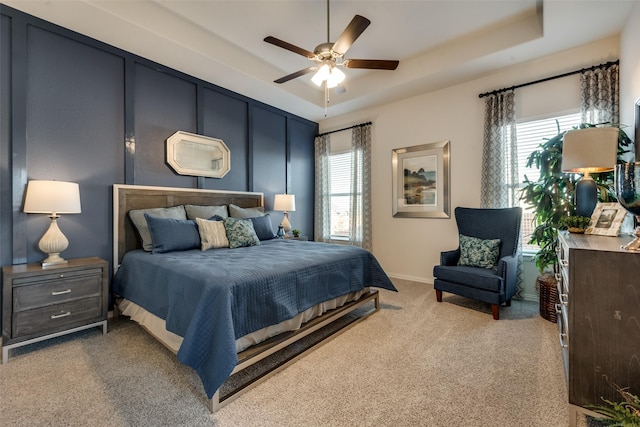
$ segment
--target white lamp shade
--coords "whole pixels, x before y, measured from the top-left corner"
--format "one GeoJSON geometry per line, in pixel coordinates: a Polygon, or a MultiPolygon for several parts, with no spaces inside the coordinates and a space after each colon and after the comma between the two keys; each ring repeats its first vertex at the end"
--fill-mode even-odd
{"type": "Polygon", "coordinates": [[[27,213],[64,214],[70,214],[81,213],[81,209],[79,189],[79,185],[76,183],[60,181],[40,180],[33,180],[28,182],[23,212],[27,213]]]}
{"type": "Polygon", "coordinates": [[[562,171],[569,173],[593,173],[609,171],[613,169],[617,161],[617,153],[619,130],[614,127],[601,127],[597,128],[587,128],[570,131],[564,135],[562,162],[562,171]]]}
{"type": "Polygon", "coordinates": [[[295,196],[290,194],[276,194],[274,200],[274,211],[283,211],[288,212],[295,211],[295,196]]]}

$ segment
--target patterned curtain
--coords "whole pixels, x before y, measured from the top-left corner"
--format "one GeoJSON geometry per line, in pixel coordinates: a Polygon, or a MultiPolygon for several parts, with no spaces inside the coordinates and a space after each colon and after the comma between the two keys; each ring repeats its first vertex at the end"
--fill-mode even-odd
{"type": "MultiPolygon", "coordinates": [[[[518,160],[517,153],[515,101],[515,94],[513,90],[487,96],[485,106],[485,121],[482,162],[481,191],[481,208],[502,208],[519,206],[519,180],[517,164],[518,160]]],[[[521,299],[523,287],[522,256],[522,235],[518,243],[520,247],[519,253],[517,279],[515,299],[521,299]]]]}
{"type": "Polygon", "coordinates": [[[330,149],[330,135],[320,135],[315,138],[315,172],[316,170],[315,183],[314,224],[314,240],[322,242],[330,242],[330,180],[329,161],[330,149]]]}
{"type": "Polygon", "coordinates": [[[482,164],[481,189],[481,207],[488,208],[498,208],[518,206],[519,195],[518,190],[517,151],[516,137],[514,91],[510,91],[497,94],[489,95],[486,100],[485,109],[485,121],[482,164]]]}
{"type": "Polygon", "coordinates": [[[582,123],[596,124],[605,123],[609,123],[615,125],[619,125],[619,101],[620,97],[619,88],[619,64],[605,64],[582,72],[581,73],[580,83],[581,87],[581,117],[582,123]]]}
{"type": "Polygon", "coordinates": [[[349,239],[351,244],[357,246],[370,250],[372,246],[371,239],[371,174],[370,170],[371,160],[371,125],[357,126],[352,131],[352,138],[351,145],[352,149],[351,170],[351,191],[349,239]]]}

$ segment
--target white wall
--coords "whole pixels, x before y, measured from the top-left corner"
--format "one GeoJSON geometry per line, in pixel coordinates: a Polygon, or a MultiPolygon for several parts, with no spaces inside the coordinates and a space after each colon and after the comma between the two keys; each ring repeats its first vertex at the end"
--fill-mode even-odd
{"type": "MultiPolygon", "coordinates": [[[[322,121],[319,128],[323,132],[372,120],[372,168],[373,252],[389,275],[424,282],[433,282],[432,269],[439,261],[440,252],[458,247],[457,230],[454,219],[392,218],[391,157],[392,149],[447,140],[451,140],[451,213],[456,206],[478,207],[480,203],[480,186],[482,145],[484,118],[484,100],[477,97],[481,93],[543,78],[618,59],[619,49],[619,37],[613,37],[575,49],[512,67],[476,80],[420,96],[322,121]]],[[[518,90],[517,96],[522,97],[515,108],[532,115],[560,112],[578,104],[577,77],[569,77],[518,90]]],[[[528,282],[528,289],[534,285],[528,282]]]]}

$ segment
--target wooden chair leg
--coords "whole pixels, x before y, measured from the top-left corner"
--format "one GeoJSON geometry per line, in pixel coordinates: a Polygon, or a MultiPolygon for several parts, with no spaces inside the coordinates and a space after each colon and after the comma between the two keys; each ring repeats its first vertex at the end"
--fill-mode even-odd
{"type": "Polygon", "coordinates": [[[436,290],[436,296],[437,302],[442,302],[442,290],[436,290]]]}
{"type": "Polygon", "coordinates": [[[495,304],[492,304],[491,307],[494,321],[495,320],[499,320],[499,305],[495,304]]]}

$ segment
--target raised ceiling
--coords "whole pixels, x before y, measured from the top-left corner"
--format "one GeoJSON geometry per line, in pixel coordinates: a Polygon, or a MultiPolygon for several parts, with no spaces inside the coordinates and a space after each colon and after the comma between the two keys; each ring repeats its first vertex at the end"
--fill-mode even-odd
{"type": "Polygon", "coordinates": [[[324,92],[310,82],[312,73],[280,85],[272,81],[311,64],[303,57],[264,42],[264,37],[270,35],[311,51],[319,44],[327,41],[327,1],[307,0],[270,1],[134,0],[103,1],[85,0],[2,0],[9,6],[242,94],[315,121],[434,90],[482,76],[497,69],[619,34],[635,0],[494,0],[330,1],[330,40],[334,42],[356,13],[366,17],[373,22],[353,45],[346,56],[353,58],[398,59],[401,63],[396,71],[346,69],[345,93],[330,93],[329,107],[325,109],[324,92]]]}

